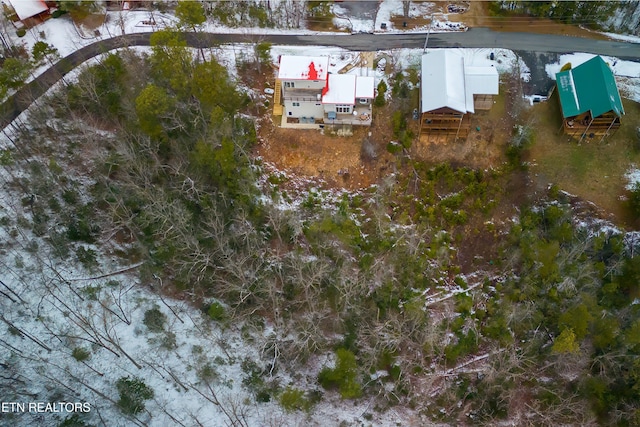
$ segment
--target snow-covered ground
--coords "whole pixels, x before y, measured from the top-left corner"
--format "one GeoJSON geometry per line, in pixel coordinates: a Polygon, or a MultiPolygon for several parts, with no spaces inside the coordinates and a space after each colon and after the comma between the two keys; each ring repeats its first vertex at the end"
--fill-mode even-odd
{"type": "Polygon", "coordinates": [[[409,8],[409,18],[414,18],[421,17],[434,19],[432,24],[419,27],[414,27],[409,30],[395,27],[391,20],[391,16],[403,16],[404,13],[402,0],[385,0],[379,3],[374,26],[377,31],[381,31],[383,22],[386,26],[385,32],[395,32],[399,31],[408,32],[424,32],[428,30],[435,32],[463,31],[466,27],[460,23],[454,22],[449,22],[446,14],[438,13],[438,9],[435,3],[427,2],[411,2],[409,8]]]}
{"type": "MultiPolygon", "coordinates": [[[[24,223],[33,219],[29,206],[10,190],[13,180],[22,171],[18,166],[8,165],[0,169],[0,317],[5,332],[0,340],[0,358],[3,370],[3,402],[68,402],[88,405],[90,425],[195,426],[245,425],[250,426],[341,425],[409,425],[414,413],[402,407],[380,413],[369,406],[373,400],[343,401],[334,393],[327,392],[310,415],[302,411],[284,412],[274,395],[270,402],[257,403],[254,395],[242,382],[252,374],[246,360],[265,366],[265,354],[273,344],[285,339],[273,325],[228,324],[211,320],[205,313],[180,300],[157,296],[162,283],[156,276],[142,283],[139,278],[139,265],[108,254],[107,246],[116,244],[107,241],[103,247],[72,243],[71,251],[81,247],[96,250],[98,265],[88,271],[79,263],[60,260],[52,254],[48,236],[36,237],[24,223]],[[155,392],[153,398],[145,402],[145,409],[133,418],[122,416],[115,403],[120,399],[116,381],[128,377],[138,377],[155,392]],[[159,328],[151,329],[144,318],[154,311],[165,320],[159,328]],[[79,348],[86,352],[87,360],[77,361],[79,348]]],[[[319,390],[316,378],[319,370],[331,360],[331,353],[312,358],[306,369],[298,369],[295,378],[278,366],[262,376],[264,380],[277,382],[282,389],[289,385],[301,390],[319,390]]],[[[59,425],[71,412],[13,413],[12,423],[21,426],[59,425]]],[[[8,132],[0,137],[0,149],[11,146],[8,132]]],[[[70,170],[65,172],[69,180],[81,179],[70,170]]]]}
{"type": "Polygon", "coordinates": [[[370,19],[364,19],[359,17],[349,16],[348,11],[337,3],[333,5],[333,12],[336,17],[334,18],[333,22],[336,27],[357,33],[362,32],[366,32],[366,33],[375,31],[375,21],[370,19]]]}
{"type": "MultiPolygon", "coordinates": [[[[87,403],[106,420],[122,419],[109,399],[118,400],[115,382],[120,377],[139,376],[155,391],[155,397],[146,404],[149,413],[140,416],[143,426],[196,425],[196,419],[204,425],[221,425],[229,422],[223,411],[231,408],[244,413],[251,425],[337,425],[341,422],[382,425],[408,425],[413,414],[393,410],[382,413],[371,411],[366,400],[355,403],[328,399],[317,407],[309,418],[302,411],[287,415],[276,402],[256,404],[241,382],[246,373],[241,366],[245,358],[257,358],[268,339],[269,328],[253,336],[253,347],[243,340],[242,325],[221,325],[210,320],[201,312],[180,301],[161,298],[136,279],[135,266],[131,272],[118,272],[129,267],[103,256],[96,272],[84,271],[83,266],[51,260],[44,251],[34,251],[33,241],[45,249],[47,243],[23,230],[17,231],[17,221],[1,227],[0,288],[8,297],[0,295],[0,308],[5,320],[15,326],[2,339],[0,357],[26,380],[25,391],[38,393],[38,401],[49,401],[59,395],[87,403]],[[157,308],[168,319],[162,333],[148,332],[143,322],[145,311],[157,308]],[[200,369],[210,363],[218,377],[214,382],[215,397],[205,388],[200,369]],[[76,361],[69,352],[76,347],[90,349],[91,357],[83,363],[76,361]],[[363,414],[374,412],[373,420],[367,421],[363,414]],[[57,384],[57,388],[48,391],[46,384],[57,384]],[[15,328],[26,332],[36,340],[18,332],[15,328]],[[68,336],[63,339],[55,339],[55,334],[68,336]],[[91,388],[100,391],[104,396],[97,395],[91,388]]],[[[77,29],[68,18],[52,19],[32,29],[22,38],[10,34],[16,43],[23,43],[29,50],[37,40],[54,45],[63,57],[97,40],[119,34],[154,30],[175,22],[175,17],[155,12],[110,12],[98,35],[77,29]],[[143,24],[153,19],[156,25],[143,24]]],[[[357,53],[333,47],[274,46],[271,53],[274,59],[283,54],[328,55],[332,71],[336,72],[357,61],[357,53]]],[[[501,73],[509,71],[517,58],[512,51],[500,49],[460,49],[468,64],[476,66],[495,65],[501,73]],[[488,59],[493,51],[496,60],[488,59]]],[[[619,80],[622,92],[640,103],[640,64],[606,56],[619,80]]],[[[10,178],[3,167],[0,174],[0,218],[29,217],[28,207],[7,190],[10,178]]],[[[385,0],[380,4],[376,21],[348,18],[353,31],[367,31],[384,21],[392,31],[390,15],[403,13],[401,0],[385,0]]],[[[400,49],[381,53],[402,68],[419,67],[422,49],[400,49]]],[[[251,45],[236,45],[219,48],[220,59],[234,74],[236,57],[250,52],[251,45]]],[[[577,53],[562,56],[557,64],[547,64],[547,71],[552,78],[566,61],[578,65],[594,55],[577,53]]],[[[206,30],[222,32],[302,33],[298,30],[233,29],[209,25],[206,30]]],[[[315,372],[310,371],[297,382],[285,375],[275,378],[282,383],[312,388],[315,372]]],[[[431,10],[427,2],[411,9],[411,14],[427,15],[431,10]]],[[[633,168],[627,175],[630,182],[640,181],[640,172],[633,168]]],[[[54,416],[50,415],[42,422],[52,426],[54,416]]],[[[30,424],[37,425],[35,417],[26,413],[30,424]]],[[[365,73],[366,69],[354,67],[351,73],[365,73]]],[[[0,142],[0,148],[10,143],[5,139],[0,142]]],[[[524,78],[528,70],[521,64],[524,78]]],[[[376,70],[377,79],[384,76],[376,70]]]]}
{"type": "MultiPolygon", "coordinates": [[[[115,382],[122,377],[140,377],[154,392],[154,398],[144,403],[147,409],[137,416],[142,425],[152,426],[187,425],[217,426],[232,423],[224,411],[240,413],[249,425],[299,425],[304,421],[316,426],[337,425],[342,421],[357,422],[368,410],[366,400],[347,405],[329,397],[317,407],[309,419],[303,411],[286,414],[276,401],[257,404],[241,383],[248,373],[242,366],[245,360],[259,361],[268,340],[275,338],[268,328],[260,332],[238,325],[222,326],[183,302],[159,297],[135,279],[136,272],[117,273],[125,267],[103,258],[99,273],[90,274],[80,266],[52,260],[46,255],[45,242],[39,242],[43,249],[36,253],[29,250],[29,242],[38,241],[27,233],[28,241],[9,236],[7,227],[1,227],[3,250],[0,305],[5,326],[10,325],[0,344],[0,357],[7,372],[15,372],[16,390],[3,390],[3,400],[18,402],[76,402],[89,404],[94,425],[101,419],[112,420],[106,425],[124,425],[125,420],[112,403],[119,400],[115,382]],[[159,310],[166,320],[161,331],[154,332],[145,327],[144,317],[149,310],[159,310]],[[90,352],[89,358],[82,362],[75,360],[71,353],[76,347],[90,352]],[[247,333],[253,335],[253,345],[248,344],[247,333]],[[19,393],[35,394],[37,398],[24,396],[19,393]]],[[[15,419],[20,425],[56,425],[71,413],[58,414],[18,414],[15,419]]],[[[292,379],[278,370],[270,379],[302,389],[318,388],[313,379],[292,379]]],[[[374,417],[377,425],[406,424],[408,415],[391,411],[374,417]]],[[[15,218],[20,206],[2,207],[0,215],[15,218]]]]}

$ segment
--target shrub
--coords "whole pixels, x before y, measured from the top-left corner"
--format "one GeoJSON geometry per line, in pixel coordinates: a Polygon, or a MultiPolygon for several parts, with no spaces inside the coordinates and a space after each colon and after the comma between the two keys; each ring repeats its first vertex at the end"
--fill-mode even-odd
{"type": "Polygon", "coordinates": [[[82,420],[78,414],[73,414],[72,416],[68,417],[63,421],[59,424],[58,423],[57,427],[87,427],[88,425],[82,420]]]}
{"type": "Polygon", "coordinates": [[[387,85],[384,80],[381,80],[377,87],[377,94],[374,100],[374,106],[379,107],[381,107],[385,105],[385,94],[387,90],[387,85]]]}
{"type": "Polygon", "coordinates": [[[209,363],[205,363],[202,367],[197,370],[197,374],[199,378],[206,382],[210,382],[219,378],[219,374],[215,368],[209,363]]]}
{"type": "Polygon", "coordinates": [[[579,345],[576,341],[576,336],[572,328],[568,328],[563,330],[559,336],[555,338],[552,348],[552,352],[557,354],[566,353],[577,353],[579,350],[579,345]]]}
{"type": "Polygon", "coordinates": [[[79,262],[81,262],[84,267],[88,270],[90,270],[97,266],[98,264],[96,251],[90,248],[81,247],[76,250],[76,256],[79,262]]]}
{"type": "Polygon", "coordinates": [[[40,61],[48,55],[53,55],[57,54],[57,50],[55,47],[51,46],[46,43],[42,41],[37,41],[32,48],[32,53],[33,57],[36,62],[40,61]]]}
{"type": "Polygon", "coordinates": [[[470,354],[477,350],[478,346],[478,339],[476,334],[472,329],[468,333],[458,332],[456,334],[458,342],[454,344],[450,344],[445,347],[445,356],[448,363],[453,363],[457,360],[470,354]]]}
{"type": "Polygon", "coordinates": [[[533,143],[535,139],[535,134],[531,125],[515,125],[513,131],[512,137],[508,145],[506,154],[510,164],[513,166],[522,166],[522,156],[525,150],[529,148],[533,143]]]}
{"type": "Polygon", "coordinates": [[[157,308],[153,308],[146,311],[145,313],[143,322],[151,332],[162,332],[164,329],[164,325],[166,321],[166,315],[157,308]]]}
{"type": "Polygon", "coordinates": [[[161,347],[167,350],[171,350],[177,348],[177,341],[175,333],[174,333],[170,331],[166,331],[157,342],[159,343],[161,347]]]}
{"type": "Polygon", "coordinates": [[[279,387],[277,381],[273,380],[268,382],[264,379],[267,369],[260,366],[255,362],[248,358],[246,358],[242,361],[241,366],[244,376],[242,383],[246,388],[254,394],[256,401],[265,403],[271,401],[271,397],[277,394],[279,387]]]}
{"type": "Polygon", "coordinates": [[[394,137],[399,138],[402,131],[406,129],[407,124],[406,119],[402,111],[395,111],[392,116],[392,125],[393,133],[394,137]]]}
{"type": "Polygon", "coordinates": [[[16,33],[18,37],[24,37],[26,34],[26,29],[22,28],[21,28],[17,30],[16,33]]]}
{"type": "MultiPolygon", "coordinates": [[[[0,166],[7,166],[12,165],[14,161],[10,150],[6,149],[2,149],[4,150],[0,150],[0,166]]],[[[639,131],[639,136],[640,134],[640,129],[639,131]]]]}
{"type": "Polygon", "coordinates": [[[73,349],[72,353],[72,357],[78,361],[80,362],[89,359],[91,355],[89,351],[85,349],[80,347],[77,347],[73,349]]]}
{"type": "Polygon", "coordinates": [[[119,393],[119,398],[117,405],[124,414],[131,415],[135,415],[145,409],[144,401],[153,398],[154,394],[154,391],[144,383],[142,379],[135,377],[122,377],[116,382],[116,386],[119,393]]]}
{"type": "Polygon", "coordinates": [[[404,75],[399,71],[394,78],[394,82],[392,88],[392,96],[395,98],[399,97],[400,98],[407,98],[409,95],[409,87],[405,80],[404,75]]]}
{"type": "Polygon", "coordinates": [[[341,348],[336,351],[337,360],[336,365],[333,369],[326,367],[321,370],[318,376],[319,383],[325,388],[338,388],[343,399],[353,399],[361,396],[362,392],[361,386],[357,381],[357,364],[355,355],[351,351],[341,348]]]}
{"type": "Polygon", "coordinates": [[[279,402],[283,409],[287,412],[293,412],[297,410],[308,411],[311,407],[311,403],[305,396],[304,391],[291,387],[287,387],[282,393],[279,398],[279,402]]]}
{"type": "Polygon", "coordinates": [[[62,199],[67,203],[72,205],[76,205],[79,202],[80,198],[79,194],[76,190],[68,189],[63,191],[62,195],[62,199]]]}
{"type": "Polygon", "coordinates": [[[223,305],[222,305],[218,302],[213,302],[209,307],[207,311],[208,316],[213,320],[217,321],[221,321],[225,319],[226,317],[226,311],[223,305]]]}
{"type": "Polygon", "coordinates": [[[403,148],[403,145],[398,143],[399,142],[392,141],[387,144],[386,148],[389,153],[393,154],[397,154],[401,152],[403,148]]]}
{"type": "Polygon", "coordinates": [[[455,296],[456,306],[456,311],[464,316],[466,316],[470,314],[473,307],[473,301],[471,297],[465,293],[460,293],[455,296]]]}
{"type": "Polygon", "coordinates": [[[95,235],[99,230],[96,225],[91,225],[88,219],[84,218],[73,218],[67,225],[67,236],[70,240],[75,241],[82,241],[88,243],[93,243],[95,240],[95,235]]]}

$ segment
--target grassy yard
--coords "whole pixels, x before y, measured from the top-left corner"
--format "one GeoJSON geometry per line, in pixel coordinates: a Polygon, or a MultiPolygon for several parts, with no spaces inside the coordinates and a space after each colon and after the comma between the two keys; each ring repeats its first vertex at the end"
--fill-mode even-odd
{"type": "Polygon", "coordinates": [[[557,97],[555,93],[548,102],[537,105],[530,110],[529,115],[533,118],[536,131],[536,140],[529,153],[528,160],[532,163],[531,172],[538,185],[542,186],[553,183],[561,189],[592,202],[605,211],[612,214],[618,224],[633,228],[640,226],[640,222],[630,216],[620,198],[628,194],[625,188],[626,181],[624,174],[634,164],[640,166],[640,142],[636,133],[636,128],[640,122],[640,104],[623,99],[626,114],[623,119],[621,128],[613,135],[600,142],[600,138],[586,139],[578,146],[577,141],[568,137],[558,131],[561,125],[560,110],[557,97]]]}

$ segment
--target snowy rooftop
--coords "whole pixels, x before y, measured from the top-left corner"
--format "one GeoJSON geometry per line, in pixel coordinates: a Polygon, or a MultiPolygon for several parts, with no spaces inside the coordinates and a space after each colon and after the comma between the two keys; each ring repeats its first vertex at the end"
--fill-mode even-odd
{"type": "Polygon", "coordinates": [[[356,98],[374,98],[375,77],[371,76],[358,76],[356,80],[356,84],[355,95],[356,98]]]}
{"type": "Polygon", "coordinates": [[[280,59],[278,78],[287,80],[325,80],[327,76],[329,57],[325,56],[319,56],[315,57],[307,56],[303,56],[283,55],[280,59]]]}
{"type": "Polygon", "coordinates": [[[497,95],[499,90],[499,75],[497,69],[492,66],[465,66],[465,82],[467,87],[471,87],[473,94],[488,94],[497,95]]]}
{"type": "Polygon", "coordinates": [[[429,52],[422,57],[422,112],[430,111],[441,108],[447,107],[463,113],[474,112],[474,95],[478,94],[495,95],[499,94],[499,75],[497,69],[492,66],[466,66],[464,58],[460,52],[456,50],[441,49],[429,52]]]}
{"type": "Polygon", "coordinates": [[[48,6],[41,0],[8,0],[9,4],[13,7],[20,20],[23,20],[39,14],[43,12],[48,10],[48,6]]]}
{"type": "Polygon", "coordinates": [[[323,95],[322,102],[325,104],[353,104],[355,99],[356,89],[356,76],[351,74],[330,74],[328,81],[328,91],[323,95]]]}
{"type": "Polygon", "coordinates": [[[474,112],[473,95],[476,94],[497,95],[499,92],[499,75],[497,69],[494,67],[475,67],[465,66],[465,79],[466,95],[467,111],[474,112]]]}
{"type": "Polygon", "coordinates": [[[422,112],[432,111],[441,108],[447,107],[463,113],[467,112],[466,100],[464,84],[464,65],[463,58],[454,52],[447,50],[435,50],[429,52],[422,56],[422,112]]]}

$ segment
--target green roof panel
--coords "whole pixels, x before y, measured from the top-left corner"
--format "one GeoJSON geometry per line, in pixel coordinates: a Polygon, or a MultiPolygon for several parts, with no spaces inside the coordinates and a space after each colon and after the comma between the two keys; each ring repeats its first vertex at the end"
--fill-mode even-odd
{"type": "Polygon", "coordinates": [[[599,55],[573,69],[557,73],[556,78],[557,86],[564,117],[572,117],[588,111],[592,112],[593,117],[597,117],[612,110],[618,117],[625,115],[618,89],[612,72],[608,65],[599,55]]]}

